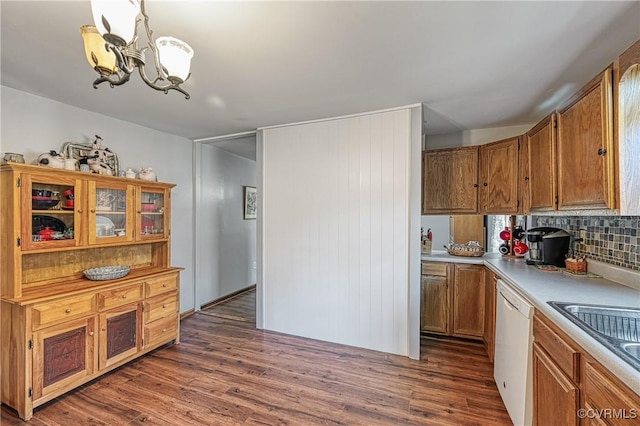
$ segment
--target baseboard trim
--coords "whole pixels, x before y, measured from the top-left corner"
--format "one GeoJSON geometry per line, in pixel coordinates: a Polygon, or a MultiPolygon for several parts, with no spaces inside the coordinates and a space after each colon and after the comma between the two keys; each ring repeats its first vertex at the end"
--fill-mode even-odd
{"type": "Polygon", "coordinates": [[[238,290],[227,295],[221,297],[205,304],[200,307],[201,310],[203,310],[228,300],[245,293],[252,290],[256,289],[256,283],[247,287],[238,290]]]}
{"type": "Polygon", "coordinates": [[[180,314],[180,320],[182,320],[196,313],[194,309],[190,309],[190,310],[184,312],[180,314]]]}

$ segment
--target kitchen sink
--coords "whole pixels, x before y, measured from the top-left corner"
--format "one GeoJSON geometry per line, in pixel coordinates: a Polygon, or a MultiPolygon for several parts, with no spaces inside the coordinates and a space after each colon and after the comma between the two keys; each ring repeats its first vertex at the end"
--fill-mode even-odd
{"type": "Polygon", "coordinates": [[[547,302],[554,308],[621,358],[640,372],[640,309],[559,302],[547,302]]]}

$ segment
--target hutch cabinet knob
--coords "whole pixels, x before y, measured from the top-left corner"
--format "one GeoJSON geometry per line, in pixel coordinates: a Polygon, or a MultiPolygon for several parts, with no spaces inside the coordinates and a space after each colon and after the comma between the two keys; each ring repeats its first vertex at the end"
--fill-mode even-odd
{"type": "Polygon", "coordinates": [[[608,151],[604,148],[600,148],[598,151],[598,155],[601,155],[602,156],[606,154],[607,152],[608,151]]]}
{"type": "Polygon", "coordinates": [[[71,314],[71,311],[68,307],[65,311],[65,313],[69,314],[70,312],[71,314]]]}
{"type": "Polygon", "coordinates": [[[94,336],[94,332],[92,330],[90,333],[89,331],[89,336],[94,336]]]}
{"type": "Polygon", "coordinates": [[[124,293],[122,296],[122,299],[126,299],[127,297],[126,293],[125,295],[124,293]]]}

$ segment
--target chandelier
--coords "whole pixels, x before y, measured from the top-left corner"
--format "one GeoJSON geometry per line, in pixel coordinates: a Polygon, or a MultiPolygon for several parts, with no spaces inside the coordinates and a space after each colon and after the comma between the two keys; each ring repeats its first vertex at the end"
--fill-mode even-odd
{"type": "Polygon", "coordinates": [[[85,25],[80,28],[87,59],[100,76],[93,83],[94,88],[107,81],[111,87],[122,85],[129,81],[132,73],[137,69],[142,79],[149,87],[166,93],[170,90],[176,90],[189,99],[190,95],[179,86],[190,77],[190,62],[194,52],[187,43],[172,37],[160,37],[154,42],[152,37],[153,33],[148,24],[149,18],[145,11],[144,0],[91,0],[92,11],[95,25],[85,25]],[[151,50],[155,67],[155,77],[149,78],[145,70],[145,50],[151,50]],[[144,27],[148,41],[145,47],[139,48],[137,31],[140,14],[144,20],[144,27]]]}

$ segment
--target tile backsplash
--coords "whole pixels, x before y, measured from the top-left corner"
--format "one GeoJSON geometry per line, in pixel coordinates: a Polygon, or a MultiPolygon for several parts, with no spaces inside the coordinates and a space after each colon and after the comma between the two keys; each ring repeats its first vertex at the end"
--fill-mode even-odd
{"type": "Polygon", "coordinates": [[[560,228],[572,234],[573,238],[580,238],[580,230],[586,230],[586,240],[581,243],[575,243],[575,253],[600,261],[640,271],[640,216],[536,216],[534,220],[535,226],[547,226],[560,228]]]}

